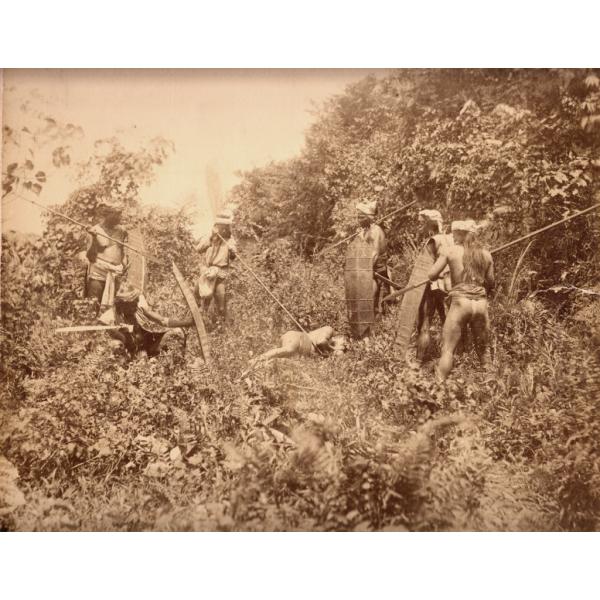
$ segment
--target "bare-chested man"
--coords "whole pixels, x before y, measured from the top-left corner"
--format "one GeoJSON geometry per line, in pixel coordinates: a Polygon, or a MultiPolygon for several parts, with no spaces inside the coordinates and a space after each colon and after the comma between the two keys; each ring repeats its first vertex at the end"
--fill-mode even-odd
{"type": "Polygon", "coordinates": [[[120,279],[124,272],[127,262],[125,250],[122,244],[127,241],[127,233],[120,227],[121,215],[120,209],[112,205],[102,204],[99,208],[104,220],[89,230],[91,237],[90,244],[86,254],[89,263],[86,278],[85,296],[97,300],[97,313],[99,313],[113,306],[115,293],[118,289],[120,279]]]}
{"type": "Polygon", "coordinates": [[[489,321],[487,296],[494,286],[494,275],[492,254],[483,248],[475,237],[476,225],[474,221],[456,221],[452,223],[452,232],[455,244],[443,250],[429,273],[429,279],[435,281],[446,267],[449,266],[452,285],[452,290],[449,294],[451,302],[442,333],[442,353],[436,372],[437,380],[444,381],[452,369],[454,351],[461,337],[461,330],[466,324],[470,326],[477,353],[483,365],[489,364],[489,321]]]}
{"type": "Polygon", "coordinates": [[[129,325],[133,326],[132,331],[122,330],[110,331],[110,337],[121,341],[132,358],[143,352],[149,357],[158,356],[163,337],[168,329],[187,327],[193,326],[194,322],[191,315],[181,319],[165,317],[152,309],[148,304],[144,296],[135,288],[126,282],[121,287],[115,297],[115,315],[117,324],[129,325]]]}

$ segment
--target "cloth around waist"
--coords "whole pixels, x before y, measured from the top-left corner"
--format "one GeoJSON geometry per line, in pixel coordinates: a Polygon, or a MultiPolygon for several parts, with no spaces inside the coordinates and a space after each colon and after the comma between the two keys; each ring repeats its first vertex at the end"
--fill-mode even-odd
{"type": "Polygon", "coordinates": [[[487,298],[487,294],[484,287],[476,284],[464,283],[459,283],[452,288],[448,295],[451,298],[464,298],[478,300],[487,298]]]}
{"type": "Polygon", "coordinates": [[[94,279],[104,281],[109,273],[111,273],[116,276],[122,275],[123,271],[123,264],[114,264],[106,261],[98,257],[93,263],[90,263],[88,270],[88,277],[94,279]]]}

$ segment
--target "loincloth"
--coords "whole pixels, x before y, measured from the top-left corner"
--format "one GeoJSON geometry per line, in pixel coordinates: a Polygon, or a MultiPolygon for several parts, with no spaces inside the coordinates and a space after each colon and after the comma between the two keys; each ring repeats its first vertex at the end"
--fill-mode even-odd
{"type": "Polygon", "coordinates": [[[484,287],[476,284],[464,283],[460,283],[453,287],[453,289],[448,293],[449,298],[463,298],[473,300],[483,300],[487,298],[487,294],[484,287]]]}

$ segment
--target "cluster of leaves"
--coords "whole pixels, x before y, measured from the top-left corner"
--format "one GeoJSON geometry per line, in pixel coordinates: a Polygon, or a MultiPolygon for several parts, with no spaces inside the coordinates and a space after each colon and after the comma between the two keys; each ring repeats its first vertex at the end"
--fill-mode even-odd
{"type": "MultiPolygon", "coordinates": [[[[214,364],[209,374],[199,376],[190,368],[196,345],[172,336],[159,358],[131,362],[104,337],[56,338],[51,328],[69,321],[60,305],[40,288],[40,317],[21,341],[24,351],[15,363],[30,365],[21,375],[19,392],[7,390],[0,450],[18,470],[26,501],[3,517],[4,526],[15,529],[116,529],[295,530],[594,529],[597,523],[595,431],[598,421],[588,400],[594,385],[584,374],[594,366],[581,360],[580,347],[539,305],[497,308],[496,371],[493,378],[476,378],[471,357],[460,358],[456,374],[446,385],[434,384],[429,367],[423,370],[406,365],[394,352],[394,311],[379,324],[369,344],[356,343],[344,357],[285,360],[262,369],[248,370],[248,359],[276,343],[276,332],[291,328],[254,278],[238,267],[231,280],[233,321],[227,330],[211,334],[214,364]],[[542,341],[553,346],[541,353],[542,341]],[[530,390],[530,373],[536,382],[530,390]]],[[[283,240],[268,251],[244,244],[241,257],[299,319],[309,327],[333,323],[343,330],[340,270],[334,260],[317,265],[303,261],[283,240]]],[[[157,278],[150,293],[156,308],[165,313],[182,308],[181,300],[173,297],[173,280],[157,278]]],[[[71,318],[80,318],[88,307],[83,304],[72,307],[71,318]]],[[[190,254],[183,269],[194,272],[194,260],[190,254]]],[[[164,222],[177,229],[175,218],[164,222]]]]}
{"type": "Polygon", "coordinates": [[[46,163],[44,155],[49,153],[52,164],[55,168],[71,165],[70,143],[83,137],[84,133],[81,127],[68,123],[64,123],[33,107],[31,101],[26,100],[20,108],[20,115],[23,120],[19,128],[14,129],[7,124],[3,126],[3,146],[7,154],[20,156],[19,161],[8,163],[2,173],[2,196],[21,190],[39,195],[47,179],[47,173],[35,168],[35,163],[46,163]]]}
{"type": "MultiPolygon", "coordinates": [[[[596,127],[598,84],[597,72],[581,70],[465,70],[401,71],[383,78],[369,77],[347,88],[345,93],[326,102],[306,136],[305,145],[300,157],[247,172],[231,196],[239,204],[238,221],[245,234],[271,239],[287,235],[308,253],[354,230],[354,202],[365,199],[378,200],[382,216],[416,198],[418,202],[408,214],[400,213],[387,223],[391,250],[398,253],[415,234],[415,216],[419,208],[440,208],[447,221],[465,218],[490,219],[489,242],[496,246],[590,205],[598,189],[597,174],[600,164],[600,136],[596,127]]],[[[550,244],[552,232],[535,243],[538,252],[527,257],[527,270],[535,273],[542,286],[566,279],[576,285],[588,283],[594,276],[599,236],[597,221],[584,218],[563,230],[565,244],[550,244]]]]}
{"type": "MultiPolygon", "coordinates": [[[[77,229],[51,219],[42,238],[3,237],[2,270],[2,402],[0,406],[0,451],[13,495],[8,512],[0,510],[0,527],[11,529],[172,530],[464,530],[599,529],[600,520],[597,392],[598,357],[589,353],[592,335],[580,340],[535,299],[518,302],[500,293],[492,307],[494,364],[489,372],[480,371],[469,353],[459,357],[451,379],[444,385],[434,383],[431,362],[419,369],[395,349],[396,308],[378,322],[369,343],[355,342],[345,355],[280,361],[262,368],[250,368],[248,360],[278,343],[278,334],[295,327],[256,279],[255,274],[306,329],[329,325],[345,333],[341,256],[330,252],[308,261],[297,250],[312,254],[328,237],[349,232],[354,198],[378,196],[387,211],[414,196],[446,208],[448,216],[497,214],[488,234],[492,245],[590,201],[597,140],[577,120],[595,108],[593,75],[575,72],[467,71],[404,72],[381,80],[366,79],[329,103],[309,133],[302,157],[248,174],[236,192],[247,237],[228,282],[232,323],[211,333],[213,364],[207,374],[192,370],[196,340],[171,334],[160,357],[132,361],[105,336],[56,337],[55,326],[88,321],[92,307],[80,298],[84,271],[74,257],[82,242],[77,229]]],[[[138,187],[164,157],[157,148],[130,153],[113,143],[88,164],[91,179],[60,208],[90,226],[101,198],[123,203],[127,226],[141,225],[151,254],[174,259],[191,281],[197,273],[198,260],[184,215],[141,211],[137,201],[138,187]]],[[[521,272],[532,287],[555,276],[586,282],[596,230],[578,225],[567,244],[544,243],[521,272]],[[536,280],[529,276],[542,256],[550,266],[536,280]],[[567,251],[579,258],[579,272],[564,259],[567,251]]],[[[152,265],[148,299],[160,313],[182,315],[186,309],[166,264],[152,265]]],[[[401,229],[414,223],[411,215],[394,218],[391,236],[396,280],[402,281],[414,259],[414,240],[401,229]]],[[[510,280],[511,260],[499,264],[502,279],[510,280]]]]}

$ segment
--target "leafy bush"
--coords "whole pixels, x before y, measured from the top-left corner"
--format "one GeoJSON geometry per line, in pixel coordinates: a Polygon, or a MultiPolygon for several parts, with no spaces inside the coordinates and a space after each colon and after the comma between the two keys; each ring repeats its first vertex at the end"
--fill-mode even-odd
{"type": "MultiPolygon", "coordinates": [[[[593,326],[594,295],[549,303],[539,287],[544,282],[595,283],[591,262],[598,233],[592,220],[569,226],[559,245],[542,238],[514,270],[519,249],[498,258],[501,288],[491,305],[493,366],[482,372],[471,353],[460,355],[451,378],[443,386],[433,381],[433,360],[421,367],[399,355],[395,345],[397,306],[378,322],[369,342],[355,342],[344,356],[280,360],[261,368],[250,368],[248,360],[278,343],[279,334],[296,327],[246,267],[250,268],[305,329],[328,325],[346,333],[341,251],[313,255],[327,238],[349,232],[354,197],[387,193],[385,211],[413,197],[445,207],[449,217],[506,206],[487,232],[492,245],[589,202],[594,185],[590,119],[583,129],[578,119],[596,114],[588,104],[597,94],[578,71],[567,81],[564,72],[468,71],[448,75],[445,71],[405,72],[380,80],[366,79],[329,103],[309,133],[305,152],[297,159],[248,174],[236,192],[246,239],[228,281],[232,322],[211,332],[213,362],[205,374],[192,370],[198,347],[193,336],[167,335],[163,352],[156,358],[132,361],[104,335],[58,336],[52,332],[59,325],[88,322],[92,307],[81,298],[83,267],[74,257],[83,242],[77,229],[51,218],[42,238],[2,237],[2,398],[0,416],[0,493],[0,528],[15,530],[591,530],[600,527],[599,471],[598,356],[593,326]]],[[[166,260],[152,267],[147,297],[159,312],[183,316],[187,310],[170,272],[170,258],[175,260],[191,283],[198,272],[198,258],[184,215],[141,210],[136,191],[162,157],[160,147],[130,154],[111,141],[108,160],[92,159],[88,181],[60,209],[91,225],[97,203],[105,192],[123,198],[127,226],[138,225],[146,232],[149,252],[166,260]]],[[[394,279],[405,282],[415,254],[412,213],[393,219],[390,230],[394,279]]],[[[433,333],[434,360],[440,331],[433,333]]]]}

